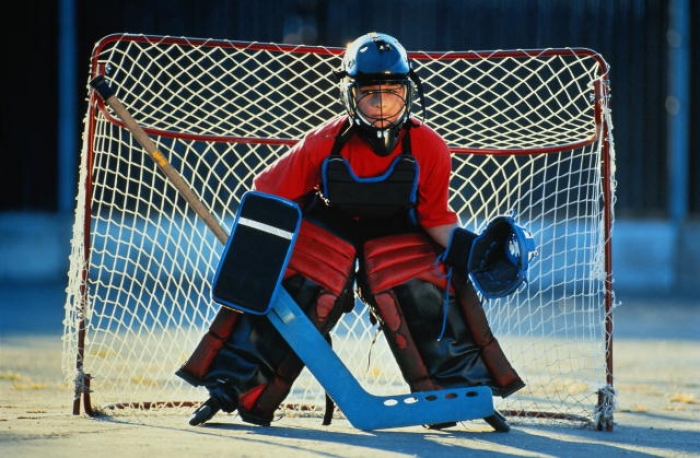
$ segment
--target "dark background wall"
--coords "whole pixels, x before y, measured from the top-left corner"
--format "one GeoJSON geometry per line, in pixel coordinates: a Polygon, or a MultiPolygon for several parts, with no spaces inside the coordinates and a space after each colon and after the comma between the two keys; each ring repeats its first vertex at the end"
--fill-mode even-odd
{"type": "MultiPolygon", "coordinates": [[[[155,0],[151,1],[27,0],[16,4],[19,14],[5,20],[4,83],[1,148],[4,160],[0,172],[0,211],[64,211],[73,204],[57,191],[63,186],[73,190],[75,183],[64,184],[66,163],[75,176],[82,139],[82,122],[86,107],[89,56],[96,41],[109,34],[122,32],[332,46],[342,46],[364,32],[375,30],[395,35],[409,50],[474,50],[557,47],[589,47],[601,53],[610,65],[618,187],[617,218],[668,218],[670,189],[676,177],[668,172],[671,160],[668,148],[668,91],[670,0],[472,0],[385,0],[380,2],[367,0],[155,0]],[[61,111],[59,94],[66,89],[59,86],[58,71],[67,66],[73,91],[67,103],[74,111],[61,111]],[[72,57],[60,53],[67,6],[75,45],[72,57]],[[66,134],[75,145],[74,151],[60,151],[66,134]]],[[[696,76],[683,103],[690,104],[689,129],[685,189],[688,219],[700,218],[700,80],[696,76]]],[[[690,75],[700,72],[700,1],[686,0],[691,54],[690,75]]]]}

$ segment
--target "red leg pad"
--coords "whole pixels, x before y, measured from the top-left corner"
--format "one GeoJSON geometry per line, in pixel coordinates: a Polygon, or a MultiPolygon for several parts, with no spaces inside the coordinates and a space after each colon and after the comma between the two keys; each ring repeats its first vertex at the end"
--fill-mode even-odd
{"type": "Polygon", "coordinates": [[[203,337],[198,345],[188,360],[176,373],[179,376],[195,386],[199,385],[202,379],[209,369],[211,364],[226,340],[231,334],[240,313],[228,308],[221,307],[211,324],[207,333],[203,337]]]}
{"type": "MultiPolygon", "coordinates": [[[[319,310],[318,317],[322,322],[326,319],[336,299],[346,286],[355,262],[355,250],[352,245],[311,223],[302,220],[300,231],[284,278],[299,274],[313,281],[334,294],[332,298],[318,304],[321,308],[326,307],[325,311],[319,310]]],[[[201,385],[201,380],[209,370],[214,359],[233,331],[239,312],[222,307],[211,324],[208,333],[204,335],[198,346],[185,364],[175,373],[195,386],[201,385]]]]}
{"type": "Polygon", "coordinates": [[[525,384],[509,362],[492,332],[482,305],[472,285],[467,282],[465,276],[453,276],[453,283],[457,291],[457,301],[462,310],[475,343],[481,348],[482,359],[489,370],[495,382],[500,389],[499,395],[505,397],[524,387],[525,384]]]}
{"type": "MultiPolygon", "coordinates": [[[[274,376],[270,378],[268,382],[257,386],[240,395],[238,411],[242,418],[246,421],[258,424],[269,424],[272,420],[275,411],[288,395],[292,385],[303,369],[303,364],[296,354],[290,350],[275,369],[274,376]]],[[[315,306],[307,313],[311,321],[322,334],[327,335],[339,319],[346,306],[338,297],[327,292],[321,292],[317,298],[315,306]]]]}
{"type": "Polygon", "coordinates": [[[301,225],[294,248],[285,276],[286,279],[297,273],[313,281],[334,294],[338,297],[346,285],[354,266],[356,253],[355,249],[350,243],[311,223],[304,220],[301,225]]]}
{"type": "MultiPolygon", "coordinates": [[[[365,270],[370,291],[375,298],[377,309],[398,363],[407,381],[423,384],[431,370],[426,368],[433,361],[425,361],[421,358],[416,341],[420,336],[412,337],[400,307],[426,307],[427,304],[399,303],[394,289],[415,279],[430,283],[444,291],[448,282],[443,264],[436,261],[441,251],[426,235],[416,233],[381,238],[368,242],[365,246],[365,270]]],[[[488,371],[499,394],[504,397],[522,388],[524,384],[508,361],[499,344],[493,335],[479,298],[463,273],[454,273],[449,293],[455,294],[466,326],[471,335],[470,339],[478,349],[484,365],[488,371]]]]}
{"type": "Polygon", "coordinates": [[[393,292],[389,291],[375,296],[376,307],[377,311],[384,323],[383,327],[385,335],[404,378],[409,384],[412,391],[426,391],[440,388],[429,378],[429,374],[405,320],[393,292]]]}
{"type": "Polygon", "coordinates": [[[420,279],[445,289],[447,282],[443,263],[435,262],[440,253],[439,249],[427,236],[417,233],[409,233],[400,235],[380,238],[369,241],[365,245],[365,269],[370,289],[373,294],[385,291],[414,279],[420,279]]]}

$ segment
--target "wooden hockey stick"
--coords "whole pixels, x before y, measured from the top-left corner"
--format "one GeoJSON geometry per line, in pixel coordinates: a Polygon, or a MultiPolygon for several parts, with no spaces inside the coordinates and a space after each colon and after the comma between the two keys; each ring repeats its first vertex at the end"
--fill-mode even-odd
{"type": "Polygon", "coordinates": [[[146,132],[140,127],[117,97],[115,91],[111,88],[103,75],[99,75],[90,81],[90,86],[99,94],[106,104],[112,108],[133,135],[171,182],[176,189],[180,192],[187,202],[222,244],[226,243],[228,236],[219,223],[208,210],[182,177],[162,153],[158,149],[146,132]]]}

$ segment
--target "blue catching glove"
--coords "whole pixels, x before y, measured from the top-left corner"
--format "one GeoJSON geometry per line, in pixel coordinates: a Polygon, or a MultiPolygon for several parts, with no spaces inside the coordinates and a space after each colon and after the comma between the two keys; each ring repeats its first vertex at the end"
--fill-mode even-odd
{"type": "Polygon", "coordinates": [[[498,298],[512,294],[526,280],[526,276],[529,266],[538,256],[534,239],[530,232],[517,224],[512,216],[498,216],[488,223],[486,228],[479,236],[475,238],[471,247],[467,264],[467,270],[474,286],[485,298],[498,298]]]}

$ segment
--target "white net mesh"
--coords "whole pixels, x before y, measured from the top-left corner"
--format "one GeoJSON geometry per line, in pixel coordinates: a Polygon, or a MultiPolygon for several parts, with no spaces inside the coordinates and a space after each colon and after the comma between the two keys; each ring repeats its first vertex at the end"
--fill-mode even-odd
{"type": "MultiPolygon", "coordinates": [[[[527,387],[497,405],[503,413],[531,418],[571,418],[592,422],[600,388],[611,384],[609,308],[611,304],[609,247],[614,205],[614,155],[607,95],[607,67],[602,57],[586,48],[449,53],[411,52],[426,89],[426,120],[445,137],[453,151],[452,204],[467,228],[479,232],[493,216],[511,211],[536,237],[540,256],[529,272],[529,286],[510,297],[484,303],[492,330],[527,387]]],[[[192,406],[207,397],[203,389],[193,388],[174,375],[202,337],[219,307],[210,300],[210,286],[222,247],[120,122],[94,96],[87,111],[65,316],[64,361],[65,376],[76,385],[77,397],[89,396],[95,410],[109,406],[134,407],[192,406]]],[[[89,78],[103,73],[117,91],[117,96],[226,230],[230,228],[239,201],[251,185],[253,177],[307,131],[341,112],[332,71],[338,68],[343,49],[135,35],[113,35],[95,44],[89,78]]],[[[367,391],[378,394],[404,393],[407,389],[382,335],[371,325],[365,305],[359,303],[333,330],[333,348],[367,391]]],[[[286,402],[287,411],[322,412],[325,392],[305,369],[286,402]]]]}

